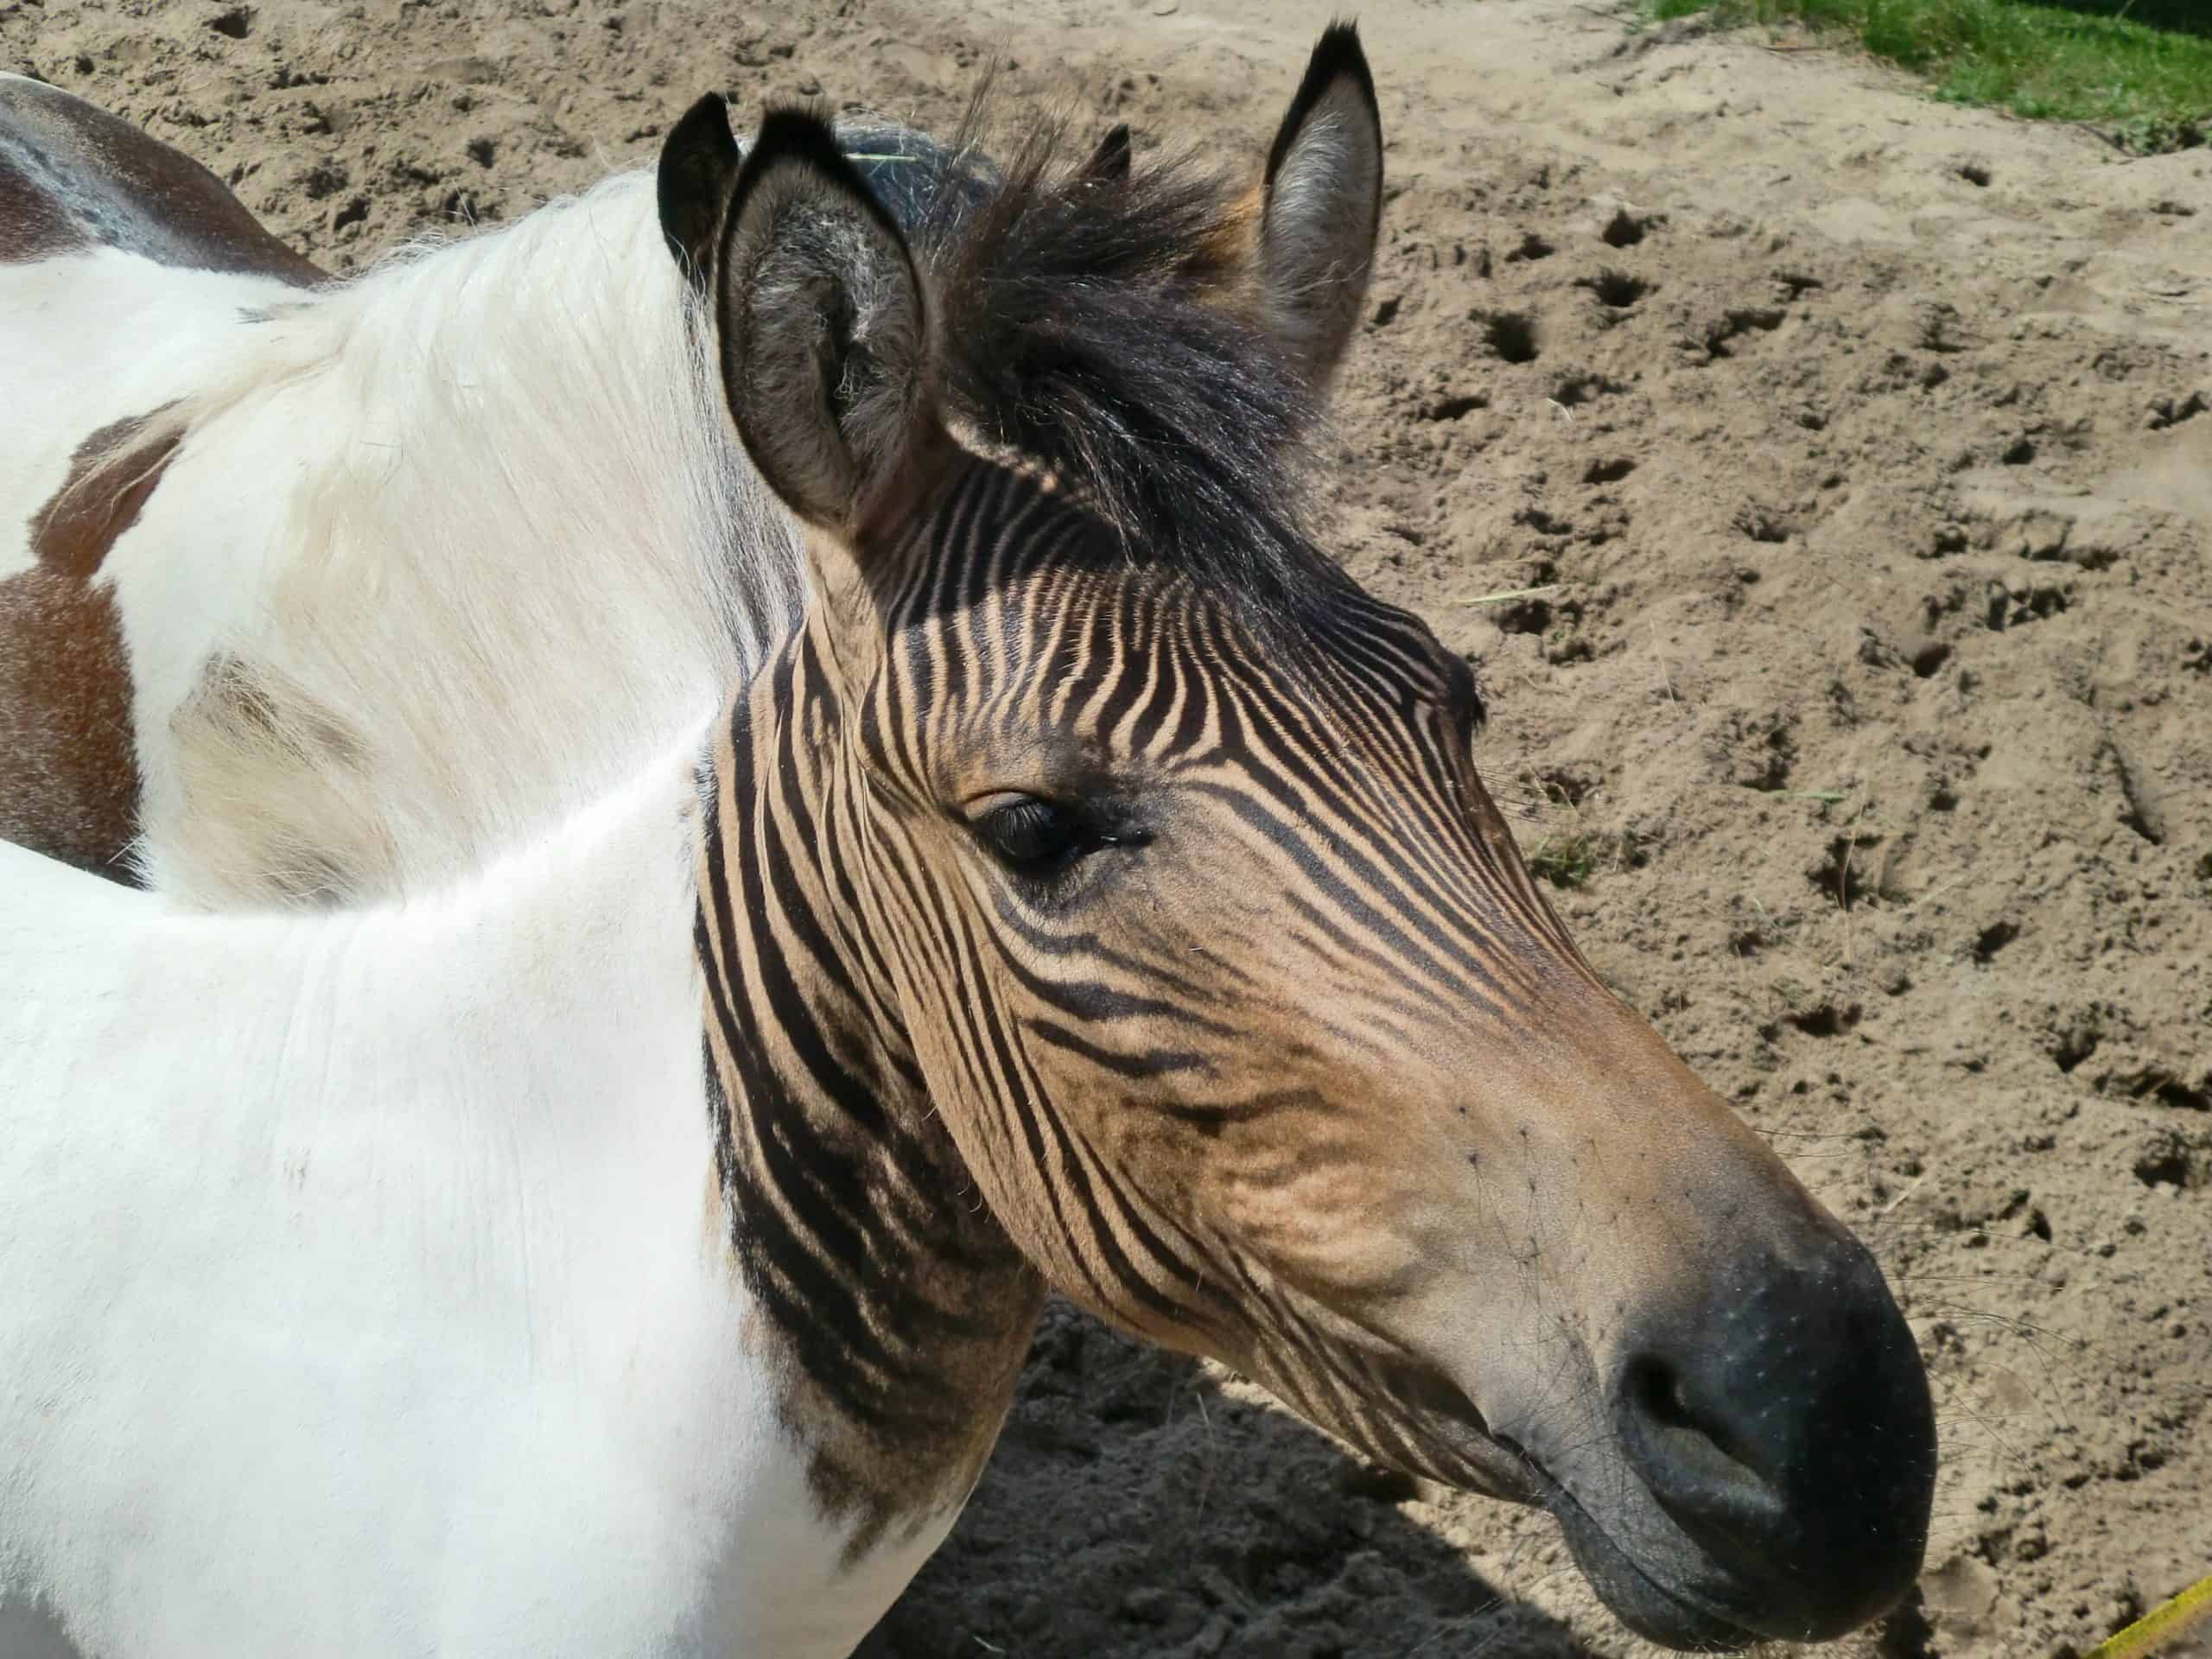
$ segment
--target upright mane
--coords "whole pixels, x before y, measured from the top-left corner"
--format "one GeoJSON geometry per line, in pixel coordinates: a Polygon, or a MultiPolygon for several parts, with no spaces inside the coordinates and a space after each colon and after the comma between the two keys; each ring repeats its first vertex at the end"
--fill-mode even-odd
{"type": "Polygon", "coordinates": [[[1302,609],[1344,583],[1310,537],[1310,443],[1323,418],[1316,390],[1245,300],[1243,257],[1257,208],[1249,184],[1184,149],[1101,165],[1126,136],[1116,132],[1096,155],[1062,117],[1031,121],[1000,162],[988,160],[985,137],[995,128],[988,92],[979,95],[954,143],[976,188],[939,191],[920,211],[909,232],[943,315],[951,415],[985,443],[1033,462],[1076,493],[1104,521],[1128,557],[1163,563],[1199,584],[1274,614],[1302,609]]]}

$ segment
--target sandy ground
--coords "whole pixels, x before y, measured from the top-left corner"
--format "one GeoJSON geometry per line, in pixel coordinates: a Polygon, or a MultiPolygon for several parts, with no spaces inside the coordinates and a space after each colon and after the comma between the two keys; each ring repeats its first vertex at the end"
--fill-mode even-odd
{"type": "MultiPolygon", "coordinates": [[[[1923,1341],[1944,1414],[1946,1472],[1920,1601],[1853,1651],[1895,1658],[2075,1653],[2212,1563],[2212,151],[2125,162],[2092,133],[1932,105],[1902,79],[1838,53],[1629,28],[1599,3],[1386,0],[1363,16],[1390,130],[1391,204],[1370,321],[1342,390],[1341,553],[1353,570],[1480,658],[1495,710],[1486,764],[1529,847],[1587,849],[1594,870],[1560,902],[1597,963],[1880,1249],[1923,1341]]],[[[281,235],[341,270],[456,217],[496,219],[652,154],[663,129],[696,92],[823,96],[943,124],[995,48],[1018,88],[1065,95],[1149,137],[1262,144],[1324,13],[1271,0],[796,0],[784,5],[0,2],[0,66],[33,70],[142,122],[221,172],[281,235]]],[[[1380,1478],[1230,1378],[1130,1347],[1062,1309],[1047,1321],[999,1456],[959,1531],[870,1643],[874,1659],[1637,1654],[1580,1586],[1548,1520],[1380,1478]]]]}

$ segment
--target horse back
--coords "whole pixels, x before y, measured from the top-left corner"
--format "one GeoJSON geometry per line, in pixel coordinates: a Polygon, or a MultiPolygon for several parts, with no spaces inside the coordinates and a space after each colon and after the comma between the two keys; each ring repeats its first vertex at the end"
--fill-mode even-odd
{"type": "Polygon", "coordinates": [[[0,75],[0,262],[28,262],[106,245],[174,267],[271,277],[303,287],[326,281],[326,274],[269,232],[219,179],[192,159],[92,104],[45,83],[12,75],[0,75]]]}

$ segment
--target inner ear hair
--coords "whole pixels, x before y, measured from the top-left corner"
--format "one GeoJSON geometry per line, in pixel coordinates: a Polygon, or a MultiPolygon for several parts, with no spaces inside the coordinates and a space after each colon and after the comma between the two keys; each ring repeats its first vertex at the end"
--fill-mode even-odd
{"type": "Polygon", "coordinates": [[[1338,22],[1324,32],[1273,142],[1267,162],[1257,250],[1258,274],[1272,328],[1318,386],[1328,379],[1351,342],[1365,296],[1379,228],[1382,189],[1382,137],[1372,78],[1354,25],[1338,22]]]}
{"type": "Polygon", "coordinates": [[[769,486],[803,520],[849,531],[859,524],[916,454],[931,410],[930,318],[918,270],[900,231],[841,149],[827,120],[810,111],[779,109],[766,116],[737,176],[714,264],[721,366],[731,413],[743,444],[769,486]]]}

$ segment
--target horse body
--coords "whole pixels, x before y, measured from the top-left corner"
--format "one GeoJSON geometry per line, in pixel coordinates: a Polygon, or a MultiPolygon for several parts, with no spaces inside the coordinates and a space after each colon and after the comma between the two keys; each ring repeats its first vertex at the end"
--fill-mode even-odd
{"type": "Polygon", "coordinates": [[[325,918],[195,917],[13,849],[0,848],[0,1053],[8,1056],[0,1192],[0,1633],[47,1605],[86,1656],[469,1654],[842,1656],[942,1533],[951,1510],[849,1562],[850,1530],[819,1516],[766,1362],[743,1341],[752,1301],[706,1213],[713,1156],[702,1090],[686,801],[698,745],[693,740],[537,846],[437,899],[325,918]]]}

